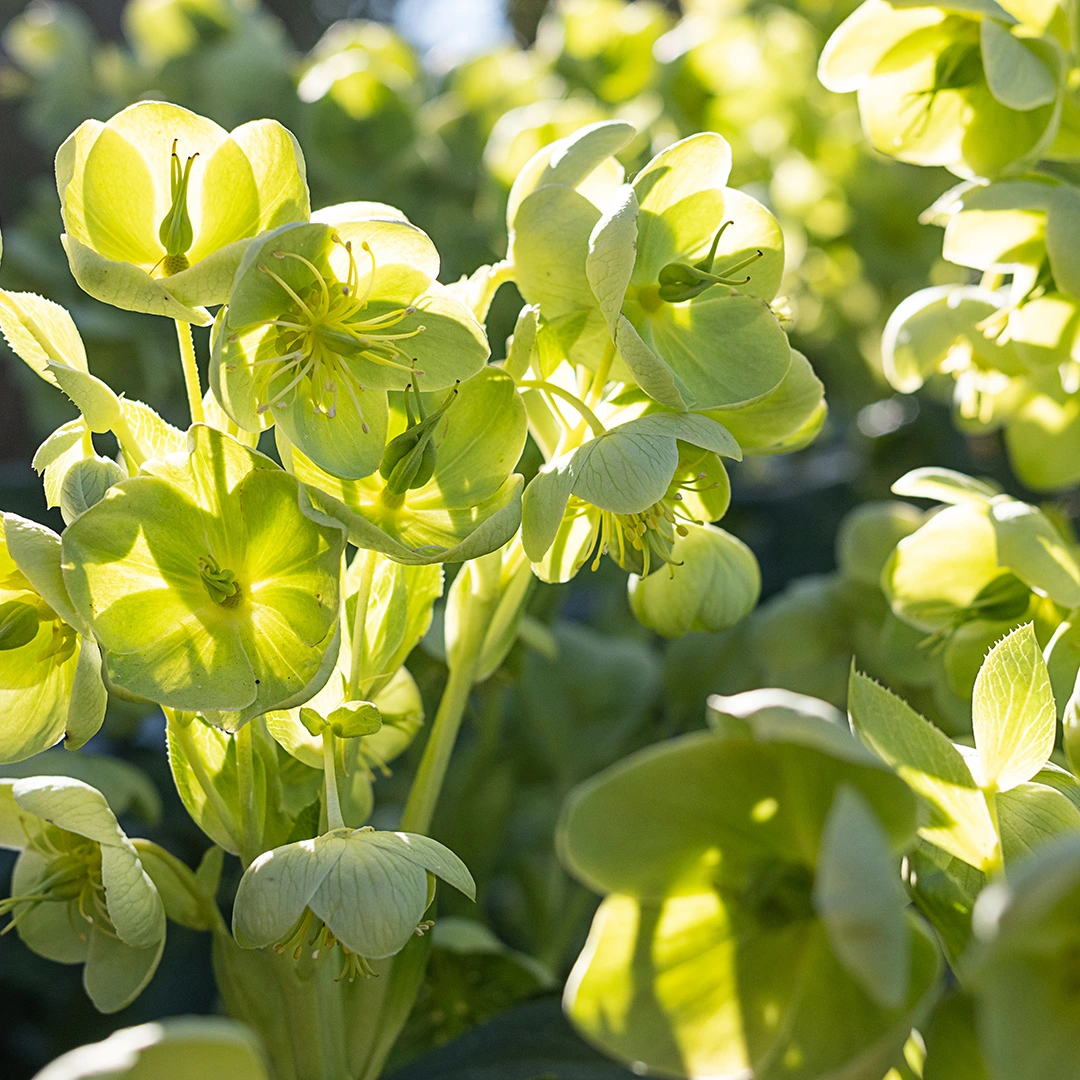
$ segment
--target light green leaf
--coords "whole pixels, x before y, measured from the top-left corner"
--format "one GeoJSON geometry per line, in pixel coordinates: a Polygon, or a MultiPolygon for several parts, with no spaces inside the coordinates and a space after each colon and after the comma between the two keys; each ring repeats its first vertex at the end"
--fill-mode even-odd
{"type": "Polygon", "coordinates": [[[61,511],[64,521],[68,524],[102,499],[111,485],[127,478],[127,473],[111,459],[96,455],[76,461],[67,471],[61,486],[61,511]]]}
{"type": "Polygon", "coordinates": [[[833,952],[847,970],[879,1005],[887,1009],[898,1009],[907,997],[911,945],[904,913],[906,902],[895,859],[884,831],[865,801],[850,786],[839,787],[826,821],[814,887],[814,906],[824,925],[833,952]]]}
{"type": "Polygon", "coordinates": [[[46,381],[59,385],[50,365],[70,367],[84,372],[88,370],[85,350],[80,334],[69,313],[58,304],[32,293],[7,292],[0,290],[0,329],[12,350],[46,381]]]}
{"type": "Polygon", "coordinates": [[[60,364],[51,363],[47,366],[60,387],[82,413],[87,426],[94,432],[111,431],[116,425],[120,415],[119,398],[108,385],[87,372],[60,364]]]}
{"type": "MultiPolygon", "coordinates": [[[[378,732],[382,725],[381,715],[377,707],[369,701],[350,701],[344,703],[326,716],[326,722],[335,735],[341,738],[351,738],[372,735],[378,732]]],[[[302,707],[301,714],[305,711],[302,707]]]]}
{"type": "Polygon", "coordinates": [[[941,731],[925,720],[900,699],[874,681],[852,668],[848,700],[852,726],[863,742],[900,776],[920,798],[928,813],[918,832],[924,839],[979,870],[989,870],[995,855],[997,836],[984,799],[962,755],[941,731]]]}
{"type": "Polygon", "coordinates": [[[1031,623],[1025,624],[1010,633],[990,651],[976,679],[972,703],[972,721],[977,752],[977,780],[984,789],[1006,791],[1034,776],[1049,758],[1054,746],[1056,731],[1056,708],[1045,663],[1031,623]]]}
{"type": "Polygon", "coordinates": [[[1006,865],[1010,865],[1038,848],[1054,836],[1080,830],[1080,810],[1065,794],[1042,783],[1026,782],[997,795],[997,808],[1006,865]]]}
{"type": "Polygon", "coordinates": [[[43,476],[43,483],[47,504],[50,508],[59,506],[62,481],[68,469],[76,462],[87,456],[86,437],[89,431],[82,416],[63,425],[46,438],[36,452],[32,462],[34,469],[43,476]]]}

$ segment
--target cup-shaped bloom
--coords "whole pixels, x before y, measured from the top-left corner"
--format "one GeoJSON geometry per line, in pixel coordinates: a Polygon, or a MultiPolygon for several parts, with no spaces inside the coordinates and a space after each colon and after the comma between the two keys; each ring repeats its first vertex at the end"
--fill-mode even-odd
{"type": "Polygon", "coordinates": [[[104,797],[94,788],[74,778],[41,776],[17,780],[0,780],[0,846],[20,851],[12,877],[12,897],[0,903],[25,944],[41,956],[62,964],[84,964],[84,987],[101,1012],[114,1012],[131,1002],[152,978],[164,946],[166,922],[163,904],[134,847],[119,826],[104,797]]]}
{"type": "Polygon", "coordinates": [[[545,346],[562,352],[572,362],[596,369],[609,342],[618,350],[609,376],[617,381],[634,380],[650,396],[668,407],[698,410],[729,407],[757,400],[780,386],[792,356],[787,338],[769,305],[780,285],[784,261],[782,232],[772,215],[753,198],[726,186],[731,166],[731,149],[720,135],[705,132],[672,145],[651,160],[630,185],[621,184],[622,172],[612,155],[631,136],[632,127],[613,122],[591,126],[542,150],[523,168],[509,199],[510,256],[519,290],[528,302],[540,305],[545,346]]]}
{"type": "Polygon", "coordinates": [[[653,573],[645,577],[631,576],[628,585],[631,609],[639,622],[666,637],[680,637],[692,631],[720,632],[731,628],[753,610],[760,594],[761,583],[760,570],[752,551],[738,538],[715,526],[692,523],[685,526],[685,535],[677,534],[672,545],[671,564],[666,572],[653,573]]]}
{"type": "Polygon", "coordinates": [[[180,709],[233,715],[221,722],[235,725],[271,709],[302,702],[324,684],[337,656],[340,557],[345,542],[341,526],[307,506],[301,485],[269,459],[210,427],[196,425],[190,430],[188,451],[146,463],[142,474],[112,487],[104,499],[73,522],[63,537],[64,578],[74,605],[104,648],[109,679],[128,692],[180,709]]]}
{"type": "Polygon", "coordinates": [[[201,323],[211,321],[200,305],[224,303],[246,245],[257,233],[309,217],[309,202],[302,154],[293,136],[275,120],[247,122],[230,133],[209,120],[173,104],[140,101],[105,122],[86,120],[62,145],[56,157],[56,176],[65,227],[63,240],[73,274],[86,293],[115,306],[201,323]]]}
{"type": "Polygon", "coordinates": [[[944,166],[963,176],[993,176],[1017,161],[1035,157],[1053,143],[1060,122],[1066,70],[1062,45],[1069,43],[1064,10],[1055,5],[1040,9],[1016,9],[1020,18],[996,4],[961,7],[946,5],[894,6],[882,0],[867,0],[834,32],[820,58],[819,77],[828,88],[837,92],[858,91],[859,110],[868,139],[879,151],[916,164],[944,166]]]}
{"type": "Polygon", "coordinates": [[[730,489],[718,455],[741,459],[740,446],[721,424],[701,415],[670,412],[653,412],[610,428],[544,466],[526,489],[522,501],[522,542],[541,580],[564,581],[574,576],[596,550],[596,566],[601,555],[607,553],[623,568],[644,577],[664,565],[675,566],[674,545],[701,513],[711,521],[725,513],[730,489]],[[680,455],[680,445],[687,451],[698,448],[688,455],[680,455]],[[699,493],[702,480],[709,491],[699,493]]]}
{"type": "Polygon", "coordinates": [[[660,1076],[760,1077],[883,1076],[935,996],[942,965],[933,937],[906,909],[896,854],[911,843],[916,823],[916,799],[903,781],[862,749],[830,705],[783,691],[759,691],[715,701],[719,733],[695,733],[646,748],[575,789],[564,809],[558,837],[562,859],[574,875],[605,898],[594,920],[588,942],[568,980],[564,1003],[571,1020],[593,1042],[623,1061],[640,1062],[660,1076]]]}
{"type": "Polygon", "coordinates": [[[15,762],[31,757],[64,739],[70,748],[78,748],[100,728],[106,705],[106,693],[101,677],[101,656],[95,639],[80,632],[87,629],[69,599],[61,574],[61,540],[53,531],[12,514],[5,514],[0,532],[0,717],[0,762],[15,762]]]}
{"type": "Polygon", "coordinates": [[[305,963],[325,961],[337,944],[343,952],[342,975],[348,978],[371,973],[367,961],[395,956],[422,927],[420,923],[434,896],[436,878],[442,879],[473,899],[476,885],[464,864],[449,849],[425,836],[399,832],[383,832],[367,827],[356,830],[338,829],[314,839],[289,844],[263,853],[248,867],[238,888],[233,916],[233,931],[239,945],[248,948],[272,947],[305,963]]]}
{"type": "MultiPolygon", "coordinates": [[[[512,378],[490,365],[456,388],[456,393],[426,394],[428,416],[442,410],[437,423],[425,432],[431,439],[422,447],[418,441],[407,453],[427,453],[426,446],[434,449],[430,476],[416,488],[396,485],[394,468],[353,481],[338,480],[297,450],[292,451],[295,474],[307,487],[312,504],[347,525],[350,542],[404,563],[460,562],[485,554],[507,543],[519,526],[522,478],[514,472],[527,435],[525,411],[512,378]]],[[[386,453],[410,430],[410,395],[391,393],[386,453]]]]}
{"type": "Polygon", "coordinates": [[[381,463],[387,430],[387,391],[411,387],[424,391],[445,390],[481,371],[488,354],[486,336],[472,313],[437,282],[439,255],[423,231],[398,218],[285,226],[251,246],[239,268],[229,302],[216,329],[211,380],[223,407],[240,427],[255,432],[275,421],[288,440],[328,473],[348,480],[369,476],[381,463]]]}

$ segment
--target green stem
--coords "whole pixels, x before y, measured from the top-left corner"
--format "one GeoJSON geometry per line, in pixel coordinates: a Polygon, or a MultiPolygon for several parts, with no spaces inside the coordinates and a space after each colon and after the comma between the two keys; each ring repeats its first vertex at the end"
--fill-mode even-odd
{"type": "MultiPolygon", "coordinates": [[[[137,472],[145,461],[146,457],[121,408],[112,428],[125,458],[130,472],[137,472]]],[[[91,441],[91,451],[93,446],[91,441]]]]}
{"type": "Polygon", "coordinates": [[[549,394],[560,397],[572,406],[587,423],[595,435],[599,436],[605,433],[606,429],[602,423],[584,402],[574,394],[557,385],[544,380],[522,380],[517,385],[521,388],[541,390],[549,394]]]}
{"type": "Polygon", "coordinates": [[[345,828],[340,802],[336,773],[336,753],[335,736],[331,728],[325,728],[322,734],[323,748],[323,762],[327,820],[328,831],[345,828]]]}
{"type": "Polygon", "coordinates": [[[604,387],[608,380],[616,350],[614,342],[609,340],[593,378],[587,397],[587,403],[593,407],[600,399],[604,387]]]}
{"type": "Polygon", "coordinates": [[[501,552],[463,565],[460,574],[473,573],[472,588],[462,593],[459,614],[459,638],[449,660],[449,675],[419,767],[408,796],[401,822],[402,831],[425,833],[429,829],[474,681],[487,631],[498,604],[498,580],[501,567],[501,552]]]}
{"type": "Polygon", "coordinates": [[[987,875],[989,877],[995,874],[1000,874],[1004,875],[1005,869],[1003,847],[997,805],[997,790],[983,788],[982,793],[985,804],[993,826],[995,837],[995,845],[987,875]]]}
{"type": "Polygon", "coordinates": [[[241,815],[241,858],[245,865],[249,864],[261,850],[261,832],[256,798],[254,756],[252,738],[252,724],[248,723],[238,729],[234,736],[241,815]]]}
{"type": "Polygon", "coordinates": [[[366,620],[371,590],[377,560],[376,551],[359,549],[355,558],[361,560],[359,585],[356,597],[356,608],[352,627],[351,658],[348,688],[348,700],[358,700],[362,672],[362,665],[366,632],[366,620]]]}
{"type": "Polygon", "coordinates": [[[141,855],[147,851],[170,868],[176,879],[186,890],[207,922],[212,932],[228,934],[228,930],[216,902],[202,890],[194,873],[188,866],[166,849],[152,841],[142,838],[132,838],[131,843],[141,855]]]}
{"type": "Polygon", "coordinates": [[[240,850],[242,845],[236,831],[236,824],[232,811],[216,788],[203,762],[200,749],[191,734],[190,725],[185,725],[176,721],[174,709],[162,705],[162,710],[167,720],[169,730],[182,749],[201,789],[216,813],[236,849],[240,850]]]}
{"type": "Polygon", "coordinates": [[[177,319],[175,323],[190,414],[192,423],[205,423],[203,401],[191,328],[190,324],[177,319]]]}

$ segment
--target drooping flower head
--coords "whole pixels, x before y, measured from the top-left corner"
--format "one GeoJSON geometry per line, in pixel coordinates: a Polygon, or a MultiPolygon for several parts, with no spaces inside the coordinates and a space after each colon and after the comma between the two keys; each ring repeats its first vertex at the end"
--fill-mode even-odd
{"type": "Polygon", "coordinates": [[[17,780],[0,780],[0,846],[21,851],[12,878],[13,895],[0,905],[26,946],[56,963],[85,963],[84,984],[88,994],[102,1012],[112,1012],[124,1007],[139,993],[155,972],[164,944],[166,923],[163,903],[134,846],[120,828],[104,797],[94,788],[74,778],[41,776],[17,780]]]}

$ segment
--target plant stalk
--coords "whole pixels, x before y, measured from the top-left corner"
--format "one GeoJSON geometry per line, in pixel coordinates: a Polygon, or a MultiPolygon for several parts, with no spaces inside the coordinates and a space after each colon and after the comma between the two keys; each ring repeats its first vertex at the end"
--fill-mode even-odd
{"type": "Polygon", "coordinates": [[[193,423],[205,423],[205,418],[202,395],[192,334],[191,325],[181,320],[175,320],[177,336],[191,421],[193,423]]]}
{"type": "Polygon", "coordinates": [[[261,831],[256,798],[254,757],[251,724],[248,723],[238,729],[234,736],[241,815],[241,859],[246,867],[261,850],[261,831]]]}
{"type": "Polygon", "coordinates": [[[328,830],[340,829],[345,827],[340,802],[339,792],[336,774],[336,749],[334,732],[328,727],[322,732],[324,780],[326,799],[326,809],[328,830]]]}

